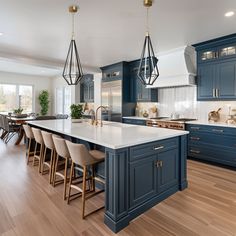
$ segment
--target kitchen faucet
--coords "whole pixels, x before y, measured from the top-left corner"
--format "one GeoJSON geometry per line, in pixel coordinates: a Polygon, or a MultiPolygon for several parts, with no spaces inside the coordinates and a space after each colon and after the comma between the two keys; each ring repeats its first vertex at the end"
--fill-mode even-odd
{"type": "Polygon", "coordinates": [[[95,119],[95,113],[93,109],[90,109],[88,113],[89,116],[91,113],[91,124],[94,125],[95,119]]]}
{"type": "MultiPolygon", "coordinates": [[[[98,110],[101,109],[102,111],[102,109],[106,110],[107,107],[103,106],[100,106],[96,109],[95,120],[93,124],[96,126],[98,125],[98,110]]],[[[100,125],[102,128],[103,125],[102,121],[102,117],[101,116],[101,121],[100,125]]]]}

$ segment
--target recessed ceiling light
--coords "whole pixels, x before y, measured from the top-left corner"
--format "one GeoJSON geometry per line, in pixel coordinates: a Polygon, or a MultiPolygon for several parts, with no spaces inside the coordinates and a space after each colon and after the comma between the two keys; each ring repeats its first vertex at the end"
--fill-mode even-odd
{"type": "Polygon", "coordinates": [[[4,33],[0,32],[0,36],[4,35],[2,34],[4,33]]]}
{"type": "Polygon", "coordinates": [[[236,13],[234,11],[230,11],[225,13],[225,17],[231,17],[236,13]]]}

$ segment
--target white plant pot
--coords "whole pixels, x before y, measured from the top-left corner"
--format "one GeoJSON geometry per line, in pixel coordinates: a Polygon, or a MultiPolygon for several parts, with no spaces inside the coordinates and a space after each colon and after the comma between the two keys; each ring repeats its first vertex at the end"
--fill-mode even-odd
{"type": "Polygon", "coordinates": [[[74,123],[82,123],[82,119],[71,119],[71,122],[74,123]]]}

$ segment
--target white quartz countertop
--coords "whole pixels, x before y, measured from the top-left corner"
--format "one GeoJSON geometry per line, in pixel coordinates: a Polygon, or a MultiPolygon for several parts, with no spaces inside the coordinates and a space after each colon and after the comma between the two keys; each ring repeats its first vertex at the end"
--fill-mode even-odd
{"type": "Polygon", "coordinates": [[[150,142],[156,141],[179,136],[188,134],[188,131],[173,130],[169,129],[149,127],[112,122],[104,122],[103,127],[97,127],[93,126],[88,122],[76,123],[72,123],[71,120],[39,120],[37,121],[31,121],[27,122],[27,123],[43,128],[66,135],[100,145],[113,149],[123,148],[150,142]]]}
{"type": "Polygon", "coordinates": [[[127,117],[122,117],[125,119],[129,119],[142,120],[150,120],[151,118],[142,117],[134,116],[129,116],[127,117]]]}
{"type": "Polygon", "coordinates": [[[225,127],[232,128],[236,128],[236,124],[228,124],[225,122],[210,122],[206,120],[198,120],[194,121],[190,121],[185,123],[187,124],[202,125],[216,126],[225,127]]]}

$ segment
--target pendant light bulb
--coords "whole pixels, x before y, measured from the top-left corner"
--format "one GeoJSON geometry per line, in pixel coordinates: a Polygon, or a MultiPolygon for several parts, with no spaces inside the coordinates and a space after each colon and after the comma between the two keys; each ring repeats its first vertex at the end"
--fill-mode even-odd
{"type": "Polygon", "coordinates": [[[69,11],[72,15],[72,37],[67,55],[62,76],[66,81],[68,85],[77,85],[83,77],[83,73],[82,68],[80,61],[78,52],[74,35],[74,16],[76,12],[77,14],[78,8],[77,6],[70,6],[69,9],[69,11]]]}

